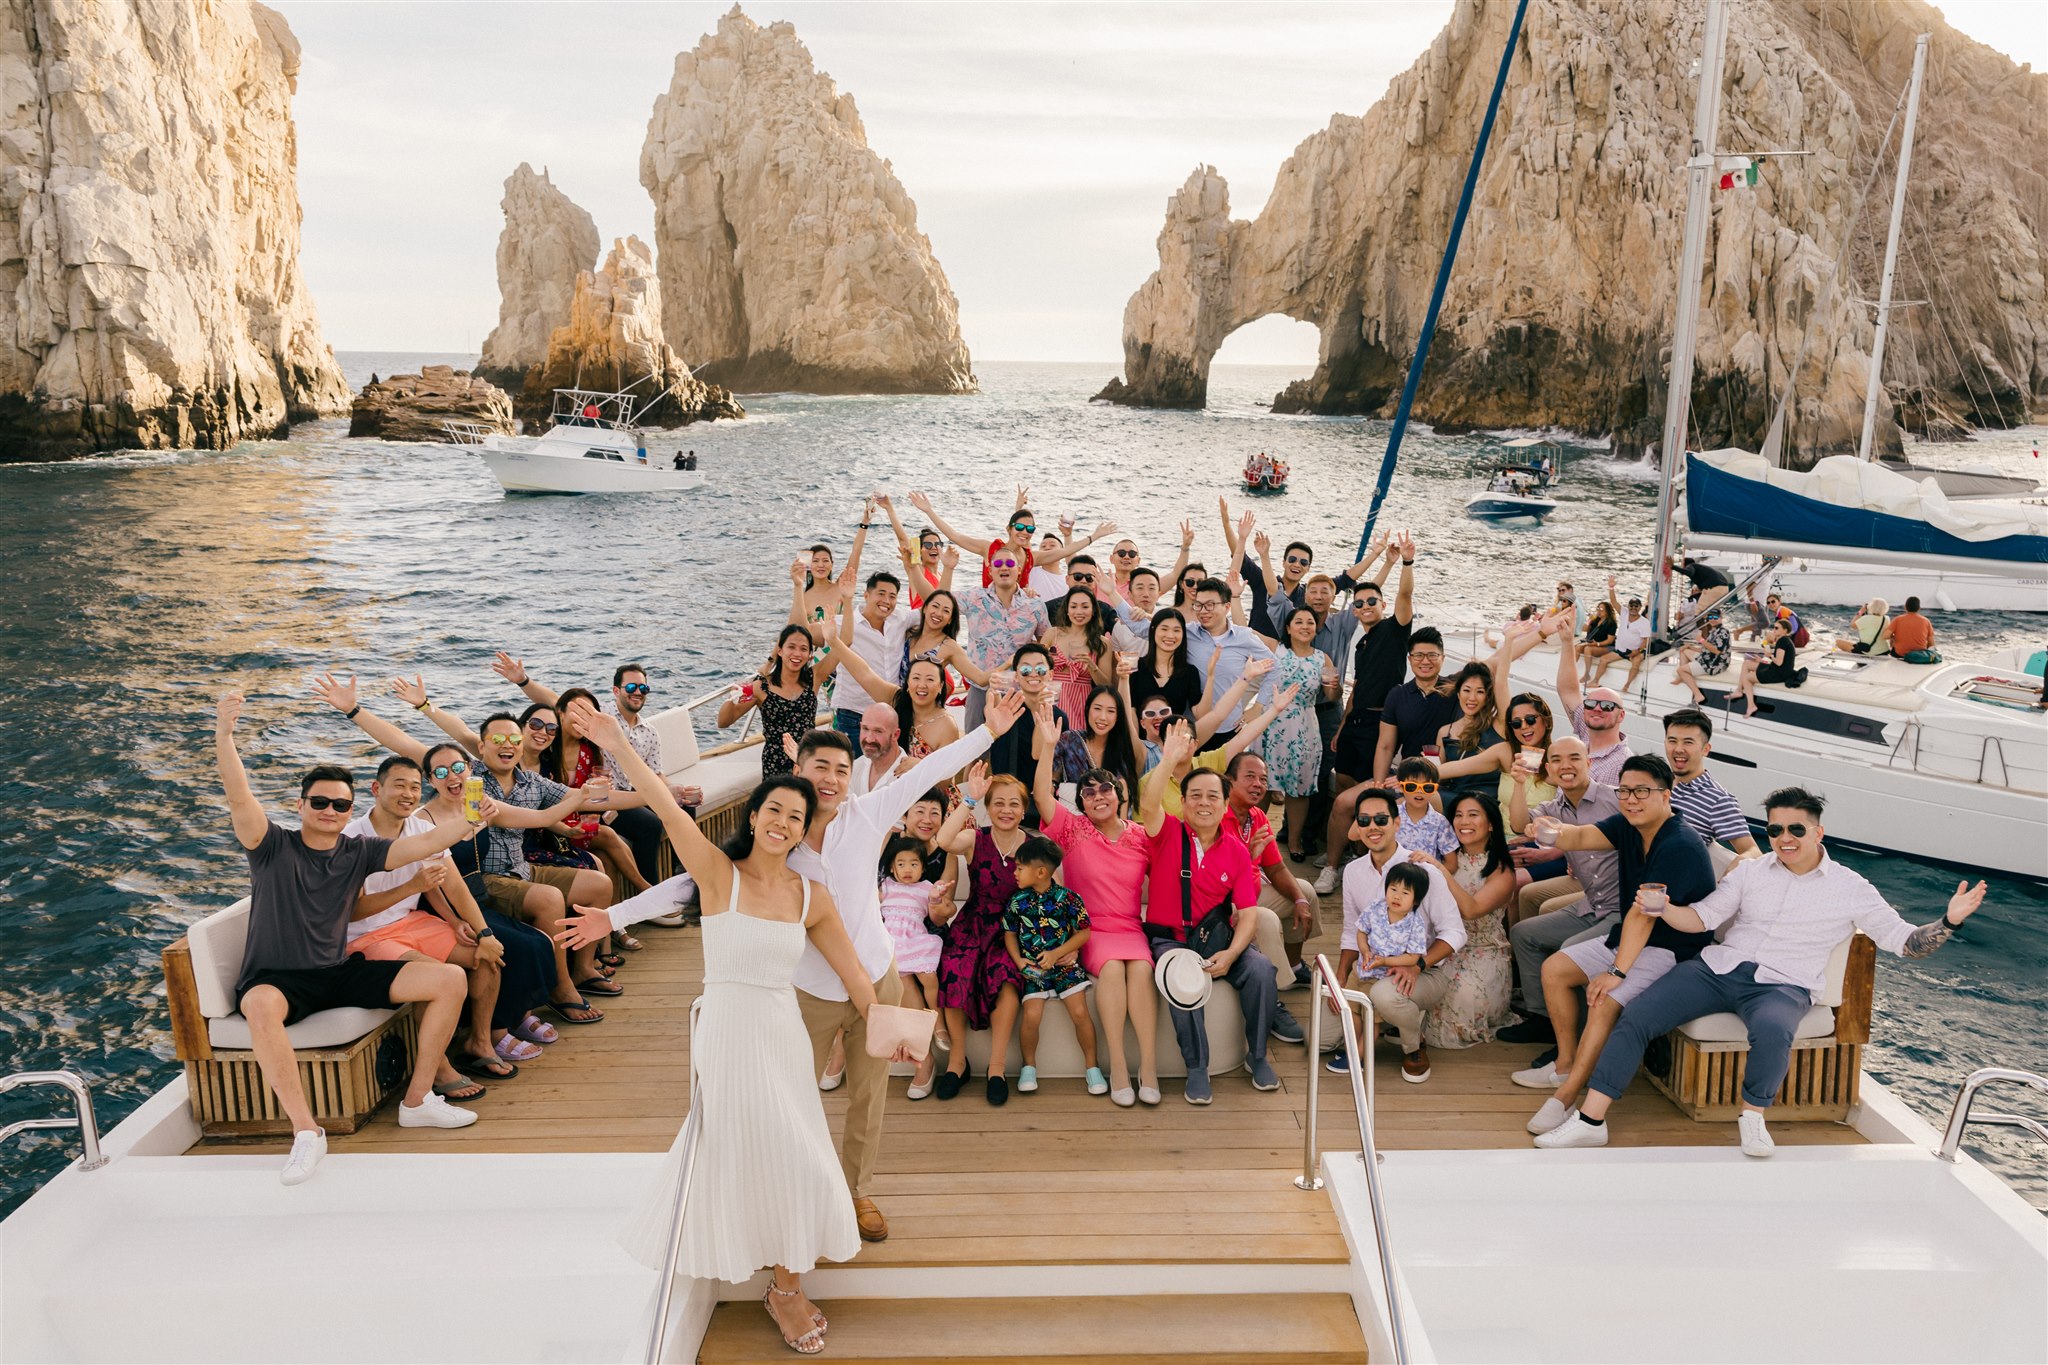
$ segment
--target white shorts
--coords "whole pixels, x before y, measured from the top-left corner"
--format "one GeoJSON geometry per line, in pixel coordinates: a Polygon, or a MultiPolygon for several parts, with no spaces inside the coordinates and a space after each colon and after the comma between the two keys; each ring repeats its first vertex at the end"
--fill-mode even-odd
{"type": "MultiPolygon", "coordinates": [[[[1616,1004],[1624,1008],[1676,965],[1675,955],[1668,949],[1645,945],[1624,980],[1608,993],[1616,1004]]],[[[1611,971],[1615,963],[1615,951],[1607,946],[1605,937],[1595,937],[1561,948],[1559,952],[1581,968],[1588,980],[1611,971]]]]}

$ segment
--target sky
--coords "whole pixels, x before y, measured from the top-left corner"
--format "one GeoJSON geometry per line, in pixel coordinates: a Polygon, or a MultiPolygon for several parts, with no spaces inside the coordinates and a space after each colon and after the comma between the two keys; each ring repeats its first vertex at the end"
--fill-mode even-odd
{"type": "MultiPolygon", "coordinates": [[[[1353,0],[1349,3],[794,3],[754,0],[745,9],[757,22],[792,21],[819,67],[855,96],[873,149],[892,162],[960,302],[962,332],[976,360],[1119,361],[1123,304],[1157,265],[1155,242],[1167,198],[1199,164],[1215,165],[1229,180],[1234,216],[1255,216],[1292,148],[1338,113],[1363,114],[1445,25],[1450,0],[1353,0]]],[[[632,232],[652,244],[653,207],[637,176],[650,108],[670,83],[675,58],[713,28],[730,3],[267,0],[287,17],[304,50],[296,101],[304,270],[330,344],[340,350],[476,352],[498,316],[495,264],[503,180],[522,160],[548,169],[555,184],[594,216],[603,243],[632,232]]],[[[2048,68],[2048,0],[1952,0],[1942,7],[1951,24],[2039,70],[2048,68]]],[[[1218,362],[1313,364],[1317,338],[1311,326],[1275,316],[1245,327],[1227,341],[1218,362]]]]}

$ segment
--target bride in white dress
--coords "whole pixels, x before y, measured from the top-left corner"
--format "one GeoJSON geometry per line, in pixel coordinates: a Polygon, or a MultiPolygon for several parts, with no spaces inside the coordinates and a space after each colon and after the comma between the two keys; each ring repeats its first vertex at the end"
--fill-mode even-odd
{"type": "MultiPolygon", "coordinates": [[[[786,868],[787,855],[805,838],[816,799],[808,781],[786,775],[765,780],[748,800],[740,832],[723,851],[710,842],[626,741],[617,721],[576,700],[570,708],[583,734],[616,759],[662,821],[685,868],[701,888],[705,986],[691,1014],[692,1108],[700,1113],[697,1158],[684,1222],[678,1274],[741,1283],[767,1265],[775,1274],[763,1301],[789,1348],[806,1355],[822,1351],[828,1320],[803,1293],[799,1276],[821,1260],[850,1261],[861,1245],[850,1193],[833,1145],[812,1069],[812,1052],[790,978],[809,938],[838,973],[863,1015],[876,996],[827,890],[786,868]]],[[[621,1239],[637,1258],[659,1270],[666,1257],[682,1156],[680,1135],[642,1213],[621,1239]]],[[[625,925],[603,910],[580,907],[560,938],[571,947],[588,944],[625,925]]]]}

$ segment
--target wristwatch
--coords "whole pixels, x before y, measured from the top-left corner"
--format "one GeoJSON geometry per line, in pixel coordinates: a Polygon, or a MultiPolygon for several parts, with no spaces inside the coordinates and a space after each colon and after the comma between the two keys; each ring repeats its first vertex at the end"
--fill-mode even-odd
{"type": "Polygon", "coordinates": [[[480,929],[474,931],[478,939],[491,938],[496,937],[495,931],[487,924],[480,929]]]}
{"type": "Polygon", "coordinates": [[[1610,967],[1609,974],[1613,975],[1619,980],[1625,981],[1627,977],[1627,972],[1617,967],[1610,967]]]}

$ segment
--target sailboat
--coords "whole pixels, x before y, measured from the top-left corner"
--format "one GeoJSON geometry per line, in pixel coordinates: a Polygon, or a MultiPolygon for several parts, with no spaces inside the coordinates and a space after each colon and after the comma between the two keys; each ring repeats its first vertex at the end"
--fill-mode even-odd
{"type": "MultiPolygon", "coordinates": [[[[1849,556],[1820,530],[1836,520],[1828,508],[1807,508],[1815,520],[1794,535],[1749,534],[1778,544],[1768,586],[1791,603],[1854,608],[1878,598],[1894,605],[1912,597],[1939,609],[2048,612],[2048,556],[2018,554],[2014,545],[1999,553],[1922,551],[1872,561],[1849,556]]],[[[1929,41],[1925,34],[1918,37],[1907,93],[1858,452],[1853,461],[1870,473],[1861,479],[1838,466],[1825,482],[1852,495],[1842,504],[1847,510],[1883,513],[1900,506],[1908,520],[1926,520],[1938,527],[1952,515],[1969,517],[1950,502],[2023,498],[2043,492],[2028,479],[1987,472],[1942,469],[1872,458],[1878,407],[1883,390],[1882,371],[1893,311],[1896,265],[1929,41]]],[[[1702,560],[1738,578],[1757,577],[1761,546],[1709,549],[1708,538],[1688,542],[1702,560]]],[[[1785,407],[1791,398],[1789,382],[1762,452],[1765,465],[1779,465],[1785,407]]],[[[1878,547],[1866,521],[1852,515],[1838,532],[1850,546],[1878,547]]],[[[1977,520],[2020,528],[2030,521],[2025,507],[1984,512],[1977,520]]],[[[1817,469],[1851,462],[1846,456],[1821,460],[1817,469]]]]}

